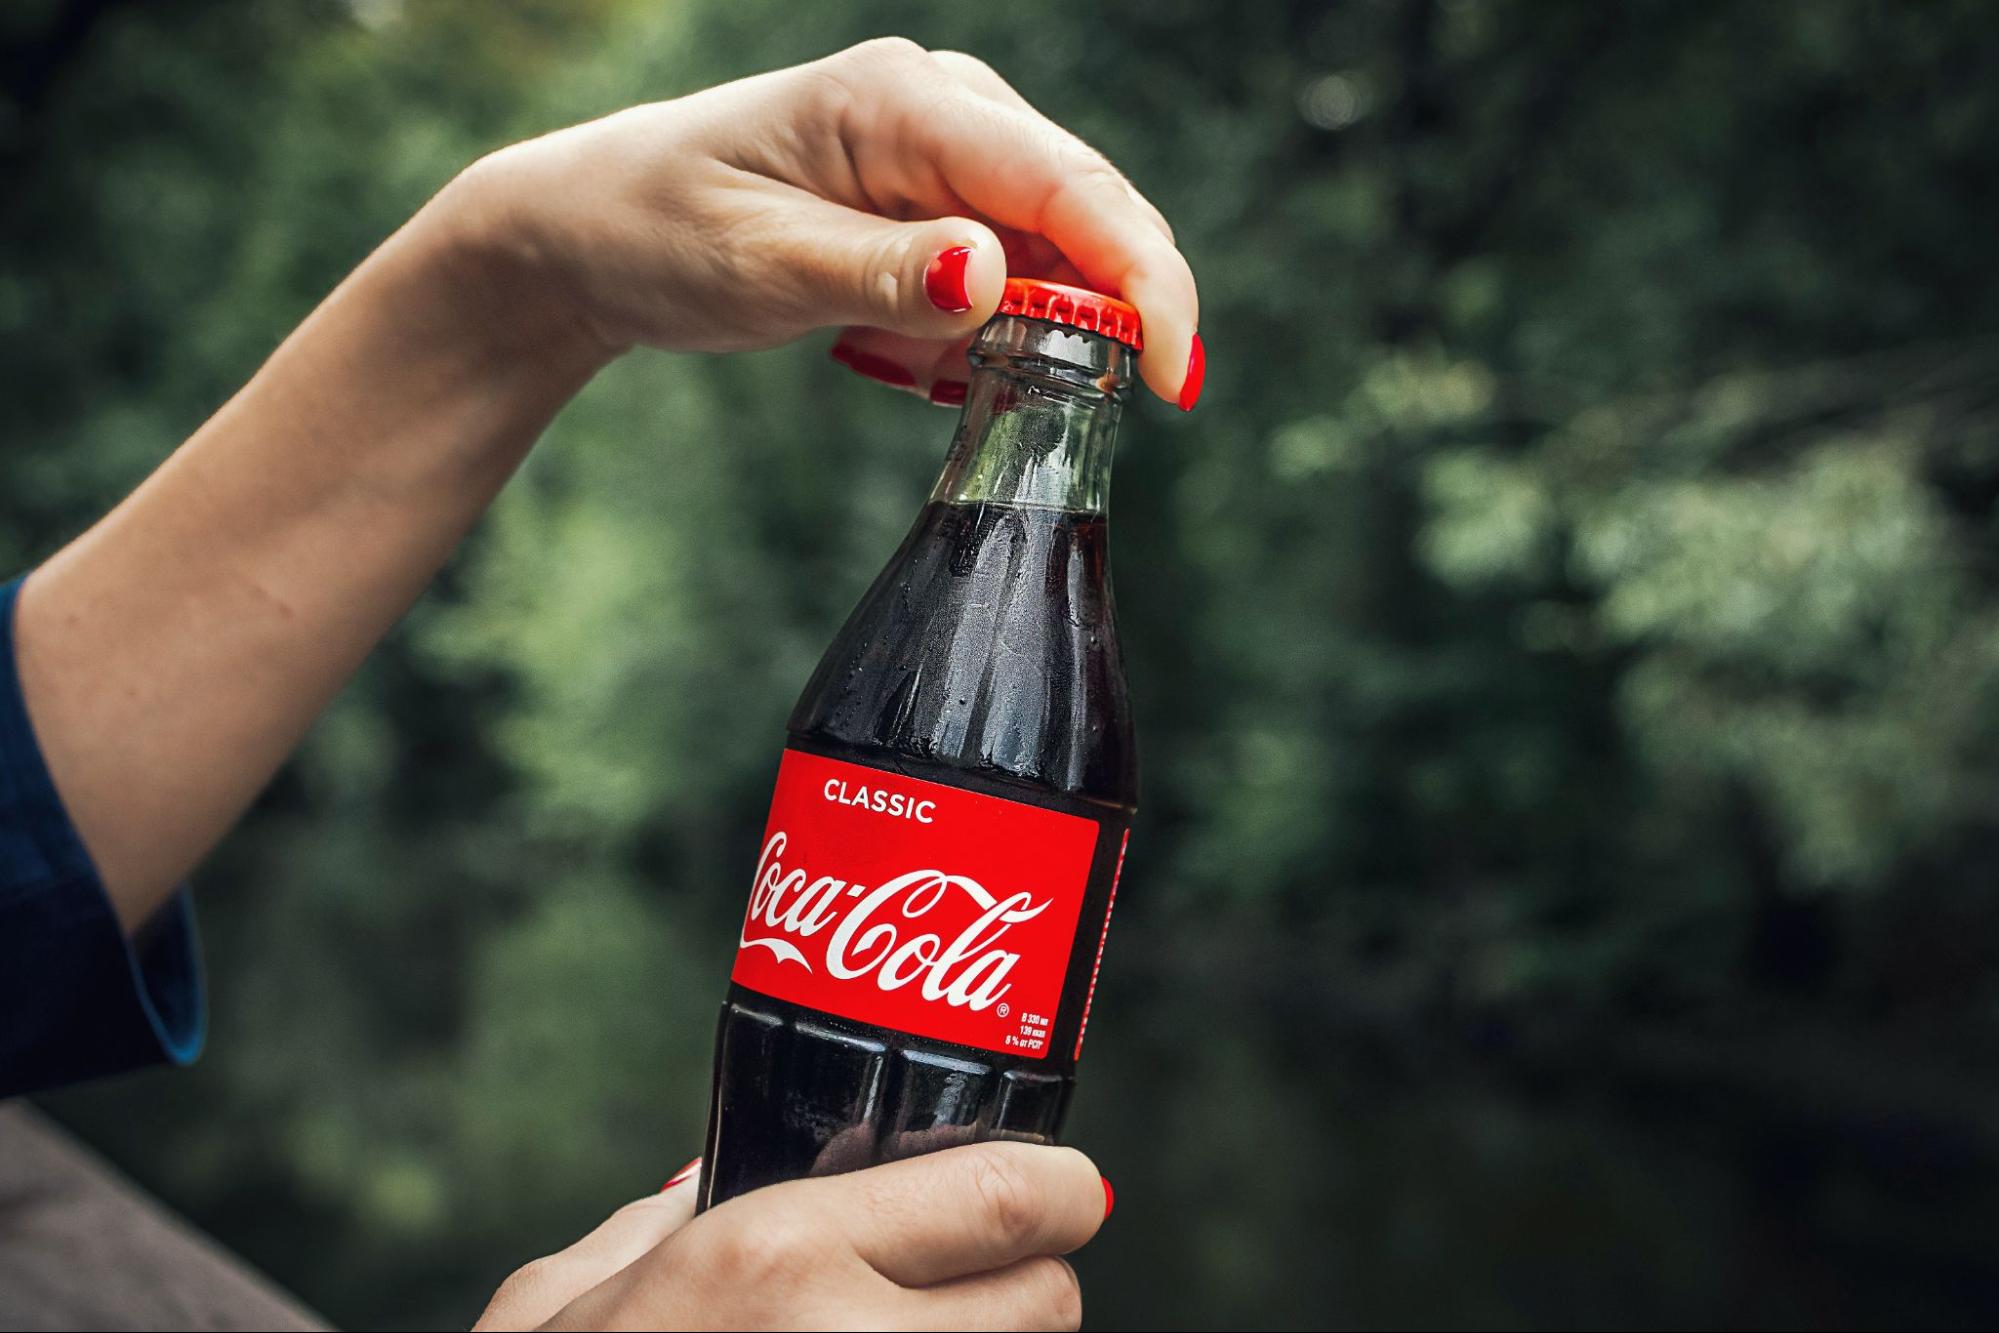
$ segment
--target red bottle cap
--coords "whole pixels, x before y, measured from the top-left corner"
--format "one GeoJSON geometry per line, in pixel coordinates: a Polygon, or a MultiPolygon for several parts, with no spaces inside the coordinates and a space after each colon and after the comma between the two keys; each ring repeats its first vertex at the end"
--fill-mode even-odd
{"type": "Polygon", "coordinates": [[[1104,336],[1129,346],[1134,351],[1143,350],[1141,320],[1138,309],[1121,300],[1073,286],[1036,279],[1008,278],[996,314],[1037,319],[1078,328],[1104,336]]]}

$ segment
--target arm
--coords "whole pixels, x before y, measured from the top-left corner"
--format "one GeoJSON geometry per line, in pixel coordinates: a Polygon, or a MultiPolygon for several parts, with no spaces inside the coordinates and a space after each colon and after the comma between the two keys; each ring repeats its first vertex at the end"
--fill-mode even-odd
{"type": "Polygon", "coordinates": [[[364,656],[408,607],[562,404],[606,359],[580,337],[481,318],[464,296],[469,260],[445,208],[421,214],[364,263],[272,356],[250,383],[116,509],[25,581],[15,615],[23,691],[55,781],[127,930],[146,920],[235,820],[364,656]]]}
{"type": "Polygon", "coordinates": [[[29,578],[17,606],[16,643],[24,694],[53,777],[127,930],[145,921],[234,821],[368,650],[408,607],[562,404],[606,362],[634,344],[717,351],[775,345],[825,325],[855,325],[841,343],[867,351],[855,365],[899,364],[917,393],[962,369],[962,343],[995,309],[1011,255],[1019,271],[1073,276],[1134,301],[1148,321],[1143,376],[1163,398],[1180,398],[1196,347],[1194,282],[1161,217],[1100,156],[1035,113],[978,61],[887,40],[671,102],[642,107],[500,152],[467,171],[356,271],[274,354],[248,385],[125,502],[29,578]]]}

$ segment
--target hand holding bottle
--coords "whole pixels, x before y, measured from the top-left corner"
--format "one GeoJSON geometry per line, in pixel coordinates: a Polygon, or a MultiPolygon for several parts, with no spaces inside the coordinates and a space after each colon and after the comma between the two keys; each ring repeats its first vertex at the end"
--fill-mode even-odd
{"type": "Polygon", "coordinates": [[[964,378],[964,343],[994,312],[1006,276],[1047,278],[1120,295],[1143,313],[1147,344],[1140,375],[1159,396],[1189,408],[1200,387],[1196,283],[1163,218],[1102,155],[1039,114],[990,68],[972,57],[882,38],[800,67],[755,76],[675,100],[645,105],[499,151],[472,167],[431,206],[482,257],[497,319],[533,318],[578,330],[608,355],[638,344],[718,352],[777,345],[819,327],[850,325],[835,353],[862,373],[921,393],[964,378]]]}
{"type": "Polygon", "coordinates": [[[1109,1191],[1088,1159],[1070,1149],[995,1144],[963,1148],[853,1173],[774,1186],[693,1217],[693,1176],[684,1174],[659,1196],[626,1206],[577,1244],[524,1267],[501,1285],[477,1329],[575,1328],[971,1328],[1074,1329],[1080,1323],[1081,1297],[1074,1273],[1061,1257],[1094,1236],[1108,1212],[1109,1191]]]}

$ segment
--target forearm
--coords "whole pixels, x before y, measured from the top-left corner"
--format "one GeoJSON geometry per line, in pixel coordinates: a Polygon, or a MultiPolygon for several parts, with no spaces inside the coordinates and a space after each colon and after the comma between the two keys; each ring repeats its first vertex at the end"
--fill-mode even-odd
{"type": "Polygon", "coordinates": [[[605,353],[586,338],[501,308],[463,234],[434,205],[368,259],[272,356],[252,380],[118,508],[30,576],[17,606],[17,645],[25,699],[56,783],[127,929],[145,920],[248,805],[339,687],[425,586],[561,405],[599,368],[605,353]]]}

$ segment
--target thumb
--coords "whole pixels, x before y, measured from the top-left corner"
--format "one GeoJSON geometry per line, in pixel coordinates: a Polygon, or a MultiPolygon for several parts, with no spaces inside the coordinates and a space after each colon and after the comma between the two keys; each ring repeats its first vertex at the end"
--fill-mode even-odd
{"type": "Polygon", "coordinates": [[[956,217],[901,223],[815,199],[796,220],[794,234],[799,238],[791,268],[805,321],[811,326],[861,325],[885,329],[918,339],[943,341],[964,337],[989,319],[997,307],[1007,274],[1007,261],[998,237],[982,222],[956,217]]]}
{"type": "Polygon", "coordinates": [[[1072,1148],[1003,1141],[956,1147],[844,1175],[774,1186],[764,1201],[779,1200],[778,1190],[790,1190],[795,1201],[819,1196],[856,1253],[885,1277],[907,1287],[925,1286],[995,1269],[1035,1256],[1065,1254],[1087,1243],[1108,1216],[1111,1192],[1091,1160],[1072,1148]]]}

